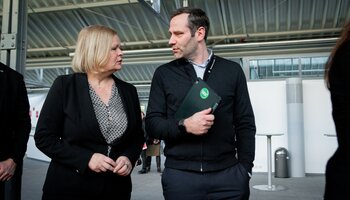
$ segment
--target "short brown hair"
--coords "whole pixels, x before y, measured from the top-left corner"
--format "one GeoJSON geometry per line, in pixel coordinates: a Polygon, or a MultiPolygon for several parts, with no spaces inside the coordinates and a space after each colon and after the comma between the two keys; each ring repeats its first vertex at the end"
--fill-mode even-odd
{"type": "Polygon", "coordinates": [[[191,36],[194,36],[195,33],[199,27],[204,27],[205,31],[205,35],[204,39],[207,40],[210,24],[209,20],[205,12],[202,10],[198,8],[183,7],[174,11],[172,15],[171,14],[171,19],[176,16],[182,14],[189,14],[188,19],[188,24],[191,31],[191,36]]]}

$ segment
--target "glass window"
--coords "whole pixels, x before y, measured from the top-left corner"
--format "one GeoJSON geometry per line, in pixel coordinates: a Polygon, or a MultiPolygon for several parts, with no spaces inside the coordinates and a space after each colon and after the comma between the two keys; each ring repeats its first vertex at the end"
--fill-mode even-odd
{"type": "Polygon", "coordinates": [[[307,77],[323,77],[324,66],[328,58],[329,57],[304,57],[302,58],[289,58],[267,59],[255,59],[249,60],[249,68],[250,80],[263,79],[282,79],[292,77],[300,77],[298,76],[307,77]]]}
{"type": "Polygon", "coordinates": [[[302,76],[305,77],[323,77],[324,71],[324,66],[328,58],[326,57],[314,57],[310,58],[301,58],[302,68],[302,76]]]}

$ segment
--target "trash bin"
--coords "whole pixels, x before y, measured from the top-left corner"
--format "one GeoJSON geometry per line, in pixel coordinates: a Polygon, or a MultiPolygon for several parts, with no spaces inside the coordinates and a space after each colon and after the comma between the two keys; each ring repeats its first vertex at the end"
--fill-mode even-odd
{"type": "Polygon", "coordinates": [[[275,177],[280,178],[288,178],[289,176],[288,167],[289,161],[289,157],[287,149],[281,147],[277,149],[276,148],[275,155],[275,177]]]}

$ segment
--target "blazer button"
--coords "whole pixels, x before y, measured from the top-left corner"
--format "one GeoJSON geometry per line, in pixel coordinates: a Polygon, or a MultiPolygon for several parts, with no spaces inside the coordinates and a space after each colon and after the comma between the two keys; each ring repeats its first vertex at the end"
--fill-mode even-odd
{"type": "Polygon", "coordinates": [[[76,172],[79,173],[79,170],[77,168],[76,172]]]}

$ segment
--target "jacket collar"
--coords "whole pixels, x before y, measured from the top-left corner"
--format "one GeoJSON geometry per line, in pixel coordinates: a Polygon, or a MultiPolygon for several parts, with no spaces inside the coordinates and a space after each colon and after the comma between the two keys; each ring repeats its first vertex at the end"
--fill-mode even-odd
{"type": "MultiPolygon", "coordinates": [[[[78,81],[77,82],[77,94],[78,92],[77,98],[79,98],[78,103],[79,101],[79,107],[81,115],[81,119],[83,119],[83,123],[87,125],[88,131],[93,132],[92,134],[98,134],[100,139],[101,140],[105,141],[105,140],[99,126],[97,118],[94,110],[89,91],[89,87],[88,82],[87,75],[83,73],[78,73],[77,76],[78,81]]],[[[117,87],[120,97],[121,97],[124,108],[128,108],[128,104],[129,104],[133,103],[126,96],[127,91],[125,86],[124,86],[123,82],[113,75],[112,76],[115,82],[115,86],[117,87]]],[[[130,113],[129,109],[125,109],[126,115],[129,122],[131,113],[130,113]]],[[[126,130],[127,132],[129,128],[129,125],[126,130]]]]}
{"type": "MultiPolygon", "coordinates": [[[[197,76],[193,66],[187,59],[183,58],[178,58],[180,59],[175,60],[177,67],[182,68],[182,69],[193,82],[194,82],[197,80],[197,76]]],[[[211,56],[209,61],[206,67],[203,80],[206,81],[214,67],[215,61],[215,57],[216,57],[212,51],[212,56],[211,56]]]]}

